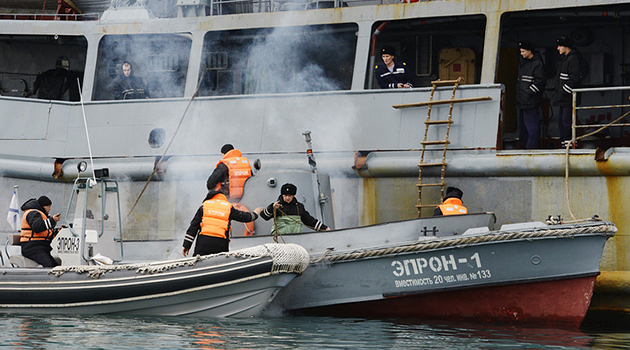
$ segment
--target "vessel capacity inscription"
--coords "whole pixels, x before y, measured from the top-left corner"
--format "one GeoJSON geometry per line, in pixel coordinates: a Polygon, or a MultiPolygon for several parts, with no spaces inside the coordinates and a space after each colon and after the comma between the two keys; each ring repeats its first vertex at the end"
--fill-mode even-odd
{"type": "Polygon", "coordinates": [[[392,261],[391,266],[394,268],[393,273],[396,277],[413,276],[422,275],[426,272],[433,275],[429,277],[394,280],[396,288],[447,283],[472,281],[482,279],[487,279],[492,277],[490,269],[482,269],[482,265],[479,253],[475,252],[472,256],[456,258],[452,255],[447,255],[435,256],[428,258],[421,258],[398,260],[392,261]],[[463,267],[477,269],[477,271],[457,271],[463,267]],[[445,274],[445,272],[453,272],[450,274],[445,274]]]}

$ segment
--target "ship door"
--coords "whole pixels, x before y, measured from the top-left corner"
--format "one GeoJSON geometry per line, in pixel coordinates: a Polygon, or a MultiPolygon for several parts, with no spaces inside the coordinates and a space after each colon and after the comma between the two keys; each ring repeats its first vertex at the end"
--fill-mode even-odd
{"type": "Polygon", "coordinates": [[[468,48],[449,47],[451,48],[445,48],[440,51],[439,60],[439,80],[455,80],[461,76],[464,80],[464,84],[473,84],[475,81],[475,54],[473,50],[468,48]]]}

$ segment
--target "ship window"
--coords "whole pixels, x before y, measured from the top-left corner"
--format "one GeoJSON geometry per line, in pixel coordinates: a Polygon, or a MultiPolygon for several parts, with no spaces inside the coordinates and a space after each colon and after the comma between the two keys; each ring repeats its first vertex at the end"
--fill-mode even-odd
{"type": "Polygon", "coordinates": [[[357,39],[358,26],[354,24],[341,24],[337,25],[324,25],[251,29],[209,32],[205,35],[201,71],[202,82],[199,94],[203,96],[216,95],[247,94],[286,93],[320,91],[348,90],[351,86],[357,39]]]}
{"type": "Polygon", "coordinates": [[[26,97],[70,101],[80,101],[79,85],[83,80],[87,51],[87,41],[85,37],[81,36],[49,35],[0,35],[0,95],[18,97],[26,97]],[[55,73],[57,66],[65,71],[62,75],[55,73]],[[65,80],[65,84],[61,84],[61,80],[65,80]],[[38,74],[40,78],[36,85],[38,74]]]}
{"type": "Polygon", "coordinates": [[[146,98],[166,98],[183,96],[192,40],[192,36],[188,34],[141,34],[137,35],[105,35],[99,43],[94,95],[93,100],[110,100],[121,96],[114,97],[114,85],[118,77],[122,75],[122,66],[124,62],[130,62],[134,76],[139,79],[143,91],[134,95],[126,95],[122,98],[146,98]]]}
{"type": "MultiPolygon", "coordinates": [[[[412,74],[414,87],[431,86],[431,81],[438,79],[447,80],[463,77],[466,84],[472,84],[479,83],[485,32],[486,19],[485,15],[470,15],[430,18],[419,18],[391,21],[377,34],[374,62],[369,62],[366,74],[366,88],[380,88],[374,78],[374,66],[382,64],[381,49],[387,46],[392,48],[395,52],[395,61],[404,62],[412,74]]],[[[376,22],[371,30],[373,34],[384,22],[376,22]]]]}

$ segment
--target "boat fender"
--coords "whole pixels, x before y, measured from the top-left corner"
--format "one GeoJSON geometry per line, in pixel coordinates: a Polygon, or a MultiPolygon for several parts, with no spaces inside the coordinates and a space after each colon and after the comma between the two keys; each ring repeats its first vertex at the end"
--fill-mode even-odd
{"type": "MultiPolygon", "coordinates": [[[[243,236],[253,236],[255,231],[254,226],[255,228],[254,221],[250,222],[244,223],[245,227],[244,231],[243,236]]],[[[233,207],[238,210],[246,212],[250,211],[243,205],[239,203],[232,203],[233,207]]]]}

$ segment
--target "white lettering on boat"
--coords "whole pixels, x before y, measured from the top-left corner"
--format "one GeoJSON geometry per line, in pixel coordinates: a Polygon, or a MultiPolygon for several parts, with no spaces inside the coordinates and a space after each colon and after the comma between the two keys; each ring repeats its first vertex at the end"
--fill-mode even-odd
{"type": "Polygon", "coordinates": [[[65,254],[78,254],[80,247],[80,238],[76,237],[59,237],[57,244],[57,252],[65,254]]]}
{"type": "Polygon", "coordinates": [[[394,283],[396,288],[445,284],[452,283],[465,283],[479,280],[492,278],[492,272],[488,269],[482,269],[480,254],[476,252],[469,257],[460,257],[456,258],[453,254],[409,259],[394,260],[391,264],[394,276],[399,277],[414,276],[426,274],[430,276],[417,278],[399,279],[395,280],[394,283]],[[469,271],[461,272],[457,270],[467,269],[469,271]],[[472,273],[469,269],[478,269],[472,273]],[[453,272],[451,275],[445,272],[453,272]]]}

